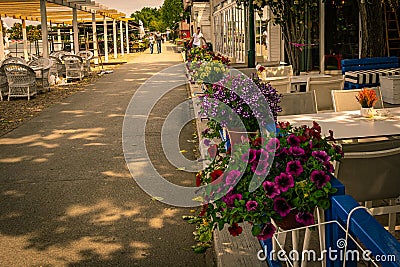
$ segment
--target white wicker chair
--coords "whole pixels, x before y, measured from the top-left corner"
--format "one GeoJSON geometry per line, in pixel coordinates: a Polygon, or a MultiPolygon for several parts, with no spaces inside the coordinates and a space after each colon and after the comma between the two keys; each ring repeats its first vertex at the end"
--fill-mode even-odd
{"type": "Polygon", "coordinates": [[[79,51],[79,52],[75,54],[79,56],[84,60],[84,69],[85,75],[89,75],[91,72],[90,62],[94,55],[93,52],[86,50],[84,51],[79,51]]]}
{"type": "Polygon", "coordinates": [[[64,62],[66,70],[66,79],[78,79],[82,80],[83,76],[84,78],[83,60],[80,56],[74,55],[65,55],[61,57],[64,62]]]}
{"type": "Polygon", "coordinates": [[[6,64],[2,64],[1,68],[4,72],[7,78],[9,92],[8,90],[8,101],[12,97],[27,97],[30,101],[30,97],[37,94],[36,79],[36,75],[32,68],[26,65],[18,63],[10,63],[6,64]]]}
{"type": "Polygon", "coordinates": [[[50,69],[50,75],[54,75],[56,78],[59,77],[63,76],[63,72],[65,75],[65,67],[61,60],[57,57],[53,56],[49,56],[49,58],[52,62],[52,65],[50,69]]]}
{"type": "Polygon", "coordinates": [[[27,64],[25,60],[23,58],[17,57],[9,57],[5,59],[2,62],[3,66],[5,64],[12,63],[16,63],[27,64]]]}
{"type": "Polygon", "coordinates": [[[35,70],[36,76],[36,80],[37,88],[44,91],[46,90],[50,91],[49,77],[50,73],[50,69],[52,65],[52,61],[50,59],[46,58],[39,58],[32,61],[30,61],[28,65],[35,70]]]}

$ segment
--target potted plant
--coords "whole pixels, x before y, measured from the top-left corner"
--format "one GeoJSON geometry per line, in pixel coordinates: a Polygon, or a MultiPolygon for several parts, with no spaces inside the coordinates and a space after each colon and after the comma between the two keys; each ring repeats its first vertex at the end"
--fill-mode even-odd
{"type": "MultiPolygon", "coordinates": [[[[228,155],[217,152],[215,158],[207,168],[197,174],[195,184],[208,186],[203,195],[203,204],[201,212],[196,216],[189,216],[185,217],[189,222],[196,224],[195,238],[198,244],[192,248],[197,252],[204,252],[211,244],[213,231],[217,228],[221,231],[226,225],[232,236],[240,235],[242,231],[241,223],[248,223],[252,225],[252,234],[261,240],[271,238],[275,231],[277,226],[290,216],[297,225],[293,226],[314,224],[314,211],[316,207],[326,209],[330,206],[329,194],[334,193],[335,189],[331,187],[330,181],[334,168],[332,162],[341,158],[342,154],[340,147],[335,145],[332,134],[326,138],[322,136],[320,127],[315,121],[312,127],[305,126],[295,127],[287,123],[279,122],[276,133],[266,139],[259,137],[247,139],[243,139],[241,143],[234,145],[235,151],[228,155]],[[249,186],[254,178],[260,180],[260,186],[253,191],[249,190],[249,186]]],[[[286,228],[289,226],[280,226],[286,228]]]]}
{"type": "Polygon", "coordinates": [[[242,134],[248,133],[253,135],[265,131],[269,124],[275,126],[278,112],[282,111],[279,105],[281,95],[268,83],[262,83],[260,79],[254,75],[252,79],[242,74],[233,74],[231,73],[219,81],[206,87],[204,94],[201,98],[200,116],[212,118],[207,124],[209,128],[207,137],[215,137],[215,134],[224,129],[228,131],[231,142],[240,140],[242,134]]]}
{"type": "Polygon", "coordinates": [[[366,88],[365,88],[360,91],[356,97],[357,101],[361,104],[361,116],[367,117],[371,117],[376,114],[375,113],[374,106],[378,100],[375,90],[366,88]]]}

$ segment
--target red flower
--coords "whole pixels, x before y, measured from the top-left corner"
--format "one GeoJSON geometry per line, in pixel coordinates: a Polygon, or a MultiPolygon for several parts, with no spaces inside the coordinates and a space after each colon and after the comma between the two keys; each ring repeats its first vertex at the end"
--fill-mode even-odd
{"type": "Polygon", "coordinates": [[[218,148],[216,144],[212,144],[214,145],[210,145],[210,147],[208,149],[209,156],[212,158],[215,158],[218,152],[218,148]]]}
{"type": "Polygon", "coordinates": [[[241,226],[240,227],[237,223],[233,223],[232,226],[228,227],[228,230],[233,237],[237,236],[241,234],[243,230],[241,226]]]}
{"type": "Polygon", "coordinates": [[[204,204],[206,205],[202,205],[202,210],[199,215],[201,217],[203,217],[205,214],[207,210],[208,206],[208,204],[204,204]]]}
{"type": "Polygon", "coordinates": [[[202,182],[201,175],[202,177],[201,172],[200,172],[196,174],[196,186],[200,186],[202,182]]]}
{"type": "Polygon", "coordinates": [[[216,169],[218,170],[214,170],[210,175],[212,180],[212,182],[218,179],[224,172],[222,170],[216,169]]]}

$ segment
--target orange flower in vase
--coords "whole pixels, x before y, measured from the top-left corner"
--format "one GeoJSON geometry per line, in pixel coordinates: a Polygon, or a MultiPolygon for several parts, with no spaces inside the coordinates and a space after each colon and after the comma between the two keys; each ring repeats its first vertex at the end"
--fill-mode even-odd
{"type": "Polygon", "coordinates": [[[374,109],[373,108],[376,103],[378,100],[375,90],[365,88],[360,91],[356,97],[357,101],[361,104],[361,115],[367,117],[372,117],[375,113],[374,109]]]}

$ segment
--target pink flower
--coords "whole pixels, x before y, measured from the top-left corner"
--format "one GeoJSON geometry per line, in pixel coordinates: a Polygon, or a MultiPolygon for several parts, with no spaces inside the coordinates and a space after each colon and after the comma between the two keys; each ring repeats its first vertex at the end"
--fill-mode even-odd
{"type": "Polygon", "coordinates": [[[260,240],[264,240],[268,239],[272,237],[276,230],[275,226],[271,223],[267,223],[262,229],[261,233],[256,237],[260,240]]]}
{"type": "Polygon", "coordinates": [[[256,211],[256,210],[258,206],[258,205],[257,201],[256,201],[251,200],[247,202],[246,205],[247,211],[256,211]]]}
{"type": "Polygon", "coordinates": [[[310,180],[314,182],[316,184],[317,188],[322,188],[326,183],[330,181],[330,176],[324,171],[319,170],[315,170],[311,173],[310,178],[310,180]]]}
{"type": "Polygon", "coordinates": [[[298,176],[303,172],[303,168],[299,160],[294,160],[296,161],[291,161],[287,163],[286,169],[286,173],[291,175],[298,176]]]}
{"type": "Polygon", "coordinates": [[[285,192],[290,188],[294,187],[294,180],[292,176],[288,174],[284,173],[279,174],[281,175],[275,177],[275,183],[280,191],[283,192],[285,192]]]}
{"type": "Polygon", "coordinates": [[[266,196],[272,199],[273,198],[280,194],[280,190],[278,188],[275,184],[274,182],[266,181],[262,184],[266,193],[266,196]]]}
{"type": "Polygon", "coordinates": [[[280,197],[278,197],[274,199],[273,209],[282,217],[283,217],[287,216],[290,212],[291,207],[290,207],[285,198],[280,197]]]}

